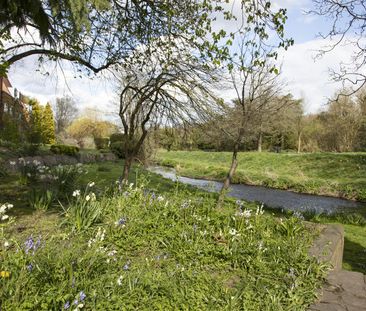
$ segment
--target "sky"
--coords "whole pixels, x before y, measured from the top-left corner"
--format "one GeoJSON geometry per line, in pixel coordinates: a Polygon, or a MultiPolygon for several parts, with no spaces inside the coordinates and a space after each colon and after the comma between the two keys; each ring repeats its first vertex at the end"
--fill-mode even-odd
{"type": "MultiPolygon", "coordinates": [[[[281,65],[281,75],[286,84],[286,91],[292,93],[295,98],[302,98],[304,102],[304,108],[307,113],[315,113],[325,109],[328,100],[341,86],[331,81],[329,77],[329,68],[337,69],[340,62],[349,60],[352,53],[352,46],[342,46],[327,54],[320,59],[316,58],[317,51],[326,45],[326,41],[318,36],[320,31],[326,33],[330,23],[322,17],[306,14],[312,7],[312,0],[277,0],[273,2],[274,7],[285,7],[288,11],[288,19],[285,30],[287,37],[292,37],[296,43],[286,51],[282,51],[279,56],[279,65],[281,65]]],[[[117,118],[117,113],[115,93],[115,86],[110,83],[106,77],[100,74],[92,79],[88,77],[75,77],[75,73],[69,64],[63,62],[62,69],[54,64],[43,69],[39,70],[36,58],[30,57],[14,64],[11,68],[8,75],[11,82],[21,93],[38,99],[43,104],[50,102],[54,104],[57,97],[68,95],[72,96],[77,103],[80,110],[91,106],[109,118],[117,118]],[[41,72],[49,71],[47,75],[41,72]]]]}

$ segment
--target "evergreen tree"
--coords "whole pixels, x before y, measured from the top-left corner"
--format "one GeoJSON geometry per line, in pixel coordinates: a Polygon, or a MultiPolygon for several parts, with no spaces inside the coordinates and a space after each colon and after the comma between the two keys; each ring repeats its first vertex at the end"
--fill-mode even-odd
{"type": "Polygon", "coordinates": [[[29,103],[30,109],[30,123],[29,121],[30,127],[29,134],[28,138],[30,143],[37,144],[43,143],[42,142],[42,120],[43,108],[40,104],[37,99],[30,99],[28,105],[29,103]]]}
{"type": "Polygon", "coordinates": [[[50,103],[47,103],[44,109],[43,108],[42,119],[41,129],[42,133],[42,142],[45,144],[51,144],[55,143],[55,125],[53,112],[50,103]]]}

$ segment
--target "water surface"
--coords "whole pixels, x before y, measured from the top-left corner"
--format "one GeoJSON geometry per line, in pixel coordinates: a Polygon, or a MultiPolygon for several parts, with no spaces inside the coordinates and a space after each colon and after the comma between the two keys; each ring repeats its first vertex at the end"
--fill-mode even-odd
{"type": "MultiPolygon", "coordinates": [[[[366,209],[366,203],[357,202],[355,201],[332,197],[316,195],[297,193],[289,191],[258,186],[239,184],[234,184],[230,186],[228,194],[229,196],[253,202],[260,202],[270,207],[303,212],[303,211],[312,210],[318,213],[332,213],[337,212],[362,210],[366,209]]],[[[211,181],[178,176],[176,175],[175,169],[157,166],[148,168],[151,172],[156,173],[168,179],[190,185],[208,191],[215,192],[219,192],[222,186],[222,182],[216,181],[211,181]]]]}

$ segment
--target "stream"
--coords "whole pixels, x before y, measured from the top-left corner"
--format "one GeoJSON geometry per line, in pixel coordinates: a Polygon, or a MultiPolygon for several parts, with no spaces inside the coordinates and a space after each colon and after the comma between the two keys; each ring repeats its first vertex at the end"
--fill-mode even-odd
{"type": "MultiPolygon", "coordinates": [[[[272,208],[276,208],[301,212],[308,211],[313,211],[318,214],[323,213],[331,214],[337,212],[355,212],[366,209],[366,203],[359,202],[340,198],[309,194],[305,194],[284,190],[269,188],[261,186],[256,186],[241,184],[231,184],[228,195],[235,198],[253,202],[260,202],[272,208]]],[[[176,171],[171,168],[157,166],[149,167],[149,171],[160,175],[165,178],[193,186],[211,192],[219,192],[222,186],[222,182],[199,179],[177,176],[176,171]]]]}

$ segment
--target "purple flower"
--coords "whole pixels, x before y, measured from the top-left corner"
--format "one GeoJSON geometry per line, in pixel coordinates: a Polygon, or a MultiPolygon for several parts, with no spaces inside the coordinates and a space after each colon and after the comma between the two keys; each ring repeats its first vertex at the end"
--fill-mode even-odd
{"type": "Polygon", "coordinates": [[[67,308],[68,310],[70,306],[70,302],[68,300],[64,305],[63,307],[66,311],[67,308]]]}
{"type": "Polygon", "coordinates": [[[74,305],[78,305],[79,303],[78,299],[75,299],[73,303],[74,305]]]}
{"type": "Polygon", "coordinates": [[[123,270],[125,271],[129,270],[129,266],[130,262],[128,262],[123,266],[123,270]]]}
{"type": "Polygon", "coordinates": [[[27,269],[30,273],[33,269],[33,266],[30,262],[30,264],[26,266],[27,269]]]}
{"type": "Polygon", "coordinates": [[[86,299],[86,294],[82,291],[80,291],[79,295],[81,303],[83,300],[84,302],[85,297],[86,299]]]}
{"type": "Polygon", "coordinates": [[[25,241],[24,245],[25,243],[25,253],[28,254],[30,250],[32,250],[34,246],[34,241],[32,235],[25,241]]]}
{"type": "Polygon", "coordinates": [[[41,246],[41,236],[38,238],[36,242],[35,243],[32,234],[25,242],[25,253],[28,254],[31,250],[33,251],[32,253],[34,256],[35,251],[41,246]]]}
{"type": "Polygon", "coordinates": [[[119,226],[124,226],[125,225],[127,220],[125,219],[127,218],[123,217],[119,219],[117,223],[119,226]]]}

